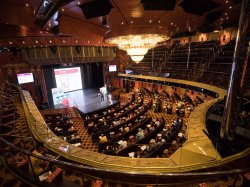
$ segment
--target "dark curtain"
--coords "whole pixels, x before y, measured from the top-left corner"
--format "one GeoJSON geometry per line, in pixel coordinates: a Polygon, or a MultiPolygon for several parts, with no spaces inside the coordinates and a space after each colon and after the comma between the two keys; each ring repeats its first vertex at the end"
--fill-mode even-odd
{"type": "Polygon", "coordinates": [[[53,73],[53,68],[47,68],[43,69],[43,70],[45,81],[47,91],[49,106],[51,107],[55,106],[53,104],[53,101],[51,89],[56,87],[55,82],[54,84],[53,73]]]}
{"type": "Polygon", "coordinates": [[[103,73],[103,67],[102,63],[92,63],[90,64],[84,64],[82,67],[82,73],[83,89],[90,88],[98,88],[104,86],[103,73]]]}

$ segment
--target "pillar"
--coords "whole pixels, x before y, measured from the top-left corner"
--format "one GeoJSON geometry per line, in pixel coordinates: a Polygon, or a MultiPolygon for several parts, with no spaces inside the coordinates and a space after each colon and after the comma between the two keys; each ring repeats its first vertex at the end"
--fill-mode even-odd
{"type": "Polygon", "coordinates": [[[247,53],[249,44],[250,24],[250,0],[243,0],[242,2],[240,16],[239,20],[238,31],[236,41],[232,66],[227,95],[225,104],[223,120],[221,127],[220,137],[225,138],[231,140],[235,139],[234,138],[235,129],[239,120],[239,115],[240,115],[243,93],[244,89],[244,85],[241,83],[244,78],[244,66],[247,59],[247,53]]]}

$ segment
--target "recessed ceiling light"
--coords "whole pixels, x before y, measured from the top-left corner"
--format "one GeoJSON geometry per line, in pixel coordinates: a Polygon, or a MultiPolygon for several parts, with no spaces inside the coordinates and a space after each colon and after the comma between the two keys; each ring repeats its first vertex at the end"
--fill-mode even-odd
{"type": "Polygon", "coordinates": [[[78,1],[77,4],[80,5],[80,1],[78,1]]]}
{"type": "Polygon", "coordinates": [[[160,19],[159,21],[158,19],[158,23],[161,23],[160,19]]]}
{"type": "Polygon", "coordinates": [[[175,23],[171,22],[171,26],[172,25],[175,23]]]}
{"type": "Polygon", "coordinates": [[[229,18],[230,17],[226,17],[227,21],[229,18]]]}
{"type": "Polygon", "coordinates": [[[44,31],[40,31],[40,34],[44,33],[42,32],[44,31]]]}
{"type": "Polygon", "coordinates": [[[50,43],[52,43],[51,39],[49,42],[50,43]]]}
{"type": "Polygon", "coordinates": [[[220,19],[223,21],[223,18],[220,19]]]}
{"type": "Polygon", "coordinates": [[[233,7],[231,6],[228,8],[231,9],[233,7]]]}
{"type": "Polygon", "coordinates": [[[63,11],[61,12],[64,12],[64,8],[60,9],[63,11]]]}
{"type": "Polygon", "coordinates": [[[24,44],[25,44],[25,41],[21,42],[24,44]]]}
{"type": "Polygon", "coordinates": [[[78,40],[74,41],[77,43],[78,43],[78,40]]]}
{"type": "Polygon", "coordinates": [[[11,41],[8,43],[12,45],[13,44],[11,41]]]}
{"type": "Polygon", "coordinates": [[[122,26],[124,23],[125,22],[121,22],[122,26]]]}
{"type": "Polygon", "coordinates": [[[226,15],[227,15],[227,13],[223,14],[226,15]]]}
{"type": "Polygon", "coordinates": [[[37,39],[35,42],[38,43],[37,39]]]}
{"type": "Polygon", "coordinates": [[[133,21],[129,22],[132,24],[133,24],[133,21]]]}
{"type": "Polygon", "coordinates": [[[227,4],[229,1],[227,0],[225,3],[227,4]]]}
{"type": "Polygon", "coordinates": [[[152,20],[149,20],[149,23],[152,23],[152,20]]]}
{"type": "Polygon", "coordinates": [[[63,40],[63,44],[64,43],[67,41],[63,40]]]}
{"type": "Polygon", "coordinates": [[[27,7],[29,7],[29,4],[27,3],[24,5],[27,7]]]}
{"type": "Polygon", "coordinates": [[[90,42],[89,40],[88,43],[90,42]]]}

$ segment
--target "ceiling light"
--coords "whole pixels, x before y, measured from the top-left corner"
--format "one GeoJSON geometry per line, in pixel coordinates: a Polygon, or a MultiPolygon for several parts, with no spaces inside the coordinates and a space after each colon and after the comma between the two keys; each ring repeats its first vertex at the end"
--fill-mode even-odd
{"type": "Polygon", "coordinates": [[[231,9],[233,7],[231,6],[228,8],[231,9]]]}
{"type": "Polygon", "coordinates": [[[133,21],[129,22],[132,24],[133,24],[133,21]]]}
{"type": "Polygon", "coordinates": [[[122,25],[125,23],[121,22],[122,25]]]}
{"type": "Polygon", "coordinates": [[[227,4],[229,1],[227,0],[225,3],[227,4]]]}
{"type": "Polygon", "coordinates": [[[77,4],[80,5],[80,1],[78,1],[77,4]]]}
{"type": "Polygon", "coordinates": [[[29,4],[27,3],[24,5],[27,7],[29,7],[29,4]]]}
{"type": "Polygon", "coordinates": [[[149,20],[149,23],[152,23],[152,20],[149,20]]]}
{"type": "Polygon", "coordinates": [[[63,40],[63,43],[65,43],[65,40],[63,40]]]}
{"type": "Polygon", "coordinates": [[[78,40],[74,41],[77,43],[78,43],[78,40]]]}
{"type": "Polygon", "coordinates": [[[159,21],[158,19],[158,23],[161,23],[160,19],[159,21]]]}
{"type": "Polygon", "coordinates": [[[89,40],[88,43],[90,42],[89,40]]]}
{"type": "Polygon", "coordinates": [[[21,42],[24,44],[25,44],[25,41],[21,42]]]}
{"type": "Polygon", "coordinates": [[[64,8],[60,9],[63,11],[61,12],[64,12],[64,8]]]}
{"type": "Polygon", "coordinates": [[[10,40],[9,44],[12,45],[13,44],[10,40]]]}
{"type": "Polygon", "coordinates": [[[38,43],[37,39],[35,42],[36,43],[38,43]]]}
{"type": "Polygon", "coordinates": [[[52,43],[51,39],[49,42],[50,43],[52,43]]]}
{"type": "Polygon", "coordinates": [[[144,56],[148,51],[148,50],[153,48],[157,46],[157,43],[162,42],[168,39],[169,38],[165,35],[161,34],[141,34],[135,35],[137,34],[130,34],[132,35],[117,36],[106,39],[106,42],[113,44],[117,44],[119,49],[126,51],[128,55],[130,55],[132,60],[138,63],[144,58],[144,56]]]}

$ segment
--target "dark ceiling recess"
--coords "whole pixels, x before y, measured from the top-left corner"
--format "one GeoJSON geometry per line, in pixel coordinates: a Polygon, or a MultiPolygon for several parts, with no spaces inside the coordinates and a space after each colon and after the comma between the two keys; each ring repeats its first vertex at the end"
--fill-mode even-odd
{"type": "Polygon", "coordinates": [[[83,4],[79,6],[81,8],[84,15],[86,19],[94,18],[102,16],[108,15],[113,7],[111,3],[107,0],[95,0],[97,1],[86,2],[88,3],[83,3],[83,4]]]}
{"type": "Polygon", "coordinates": [[[143,3],[144,10],[174,10],[176,4],[176,0],[152,0],[154,1],[150,0],[141,0],[142,5],[143,3]]]}
{"type": "Polygon", "coordinates": [[[174,38],[178,38],[183,37],[192,36],[197,32],[195,31],[191,32],[187,31],[188,32],[184,32],[178,33],[171,37],[174,38]]]}
{"type": "Polygon", "coordinates": [[[221,15],[222,15],[223,11],[224,10],[218,10],[220,11],[215,11],[207,14],[205,18],[204,23],[208,24],[212,24],[217,20],[218,20],[221,15]]]}
{"type": "Polygon", "coordinates": [[[198,27],[197,28],[198,32],[202,33],[206,33],[213,32],[215,30],[215,26],[211,25],[203,24],[205,25],[202,25],[198,27]]]}
{"type": "Polygon", "coordinates": [[[222,29],[224,29],[232,27],[236,27],[237,29],[239,22],[239,20],[234,20],[236,21],[226,22],[221,25],[222,29]]]}
{"type": "Polygon", "coordinates": [[[194,14],[197,15],[202,15],[206,12],[210,11],[220,6],[221,5],[213,1],[209,0],[184,0],[178,5],[180,6],[188,13],[194,14]]]}

